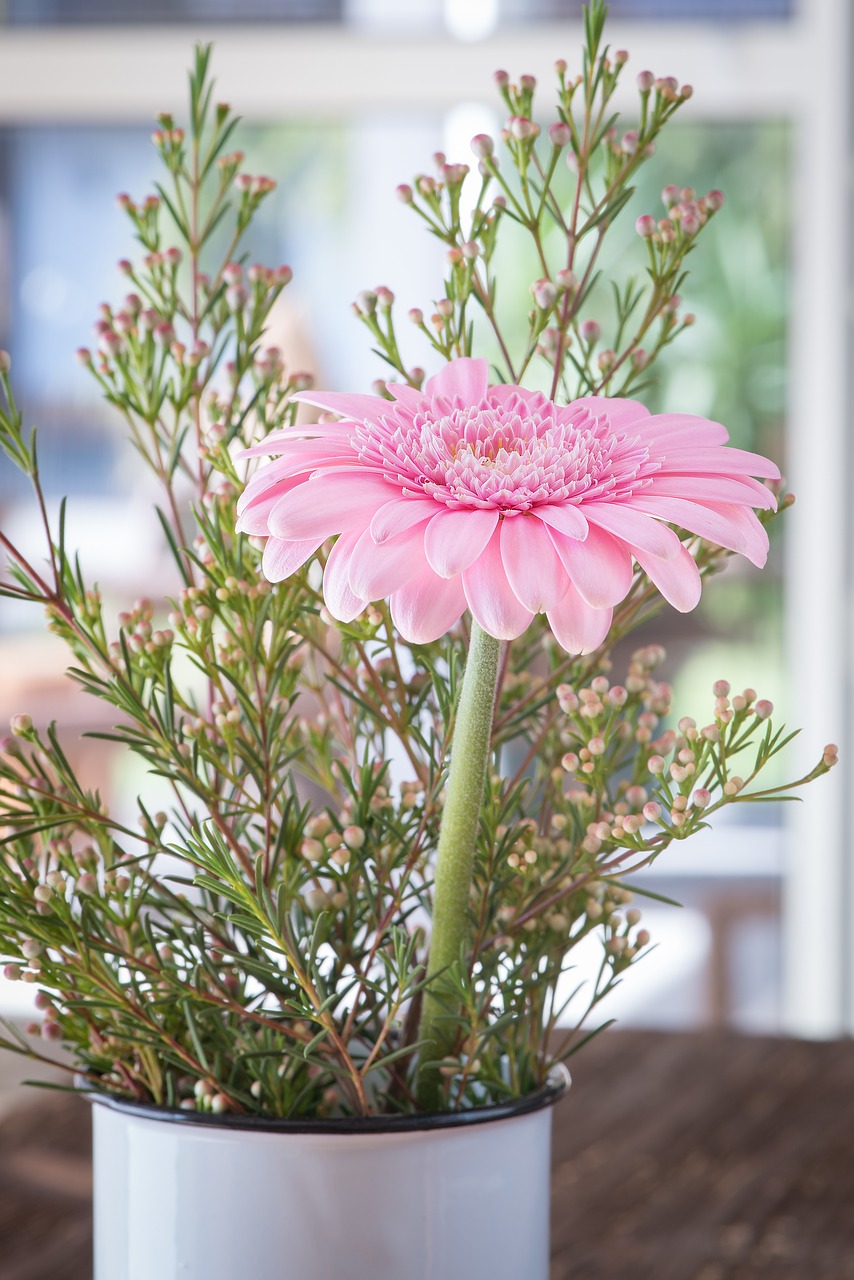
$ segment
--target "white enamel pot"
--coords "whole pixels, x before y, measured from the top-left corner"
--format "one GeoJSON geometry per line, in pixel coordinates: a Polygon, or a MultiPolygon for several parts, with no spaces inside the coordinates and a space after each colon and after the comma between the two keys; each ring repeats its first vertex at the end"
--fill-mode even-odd
{"type": "Polygon", "coordinates": [[[127,1103],[94,1094],[95,1280],[481,1280],[548,1280],[551,1106],[568,1088],[569,1074],[560,1067],[541,1091],[518,1102],[451,1115],[334,1121],[283,1121],[202,1115],[127,1103]]]}

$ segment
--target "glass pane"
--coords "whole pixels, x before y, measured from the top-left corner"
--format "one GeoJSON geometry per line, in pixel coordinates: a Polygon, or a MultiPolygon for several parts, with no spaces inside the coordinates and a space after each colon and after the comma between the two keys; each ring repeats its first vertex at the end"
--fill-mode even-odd
{"type": "Polygon", "coordinates": [[[340,21],[342,16],[342,0],[123,0],[119,6],[112,0],[7,0],[5,7],[5,22],[14,26],[65,25],[84,23],[107,24],[175,24],[199,21],[220,22],[237,22],[340,21]]]}
{"type": "MultiPolygon", "coordinates": [[[[647,20],[668,20],[736,21],[790,18],[794,11],[794,0],[610,0],[609,11],[612,18],[647,20]]],[[[584,0],[501,0],[501,16],[509,21],[524,23],[535,21],[552,21],[580,17],[584,0]]]]}

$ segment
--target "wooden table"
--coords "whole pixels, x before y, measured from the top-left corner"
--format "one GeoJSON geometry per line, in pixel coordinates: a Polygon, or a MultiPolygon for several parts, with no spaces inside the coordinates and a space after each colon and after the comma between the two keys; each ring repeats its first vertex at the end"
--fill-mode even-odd
{"type": "MultiPolygon", "coordinates": [[[[555,1113],[552,1221],[552,1280],[854,1280],[854,1042],[816,1043],[736,1036],[730,1033],[670,1034],[608,1031],[575,1059],[573,1089],[555,1113]]],[[[58,1094],[27,1095],[25,1105],[0,1123],[0,1280],[91,1280],[89,1113],[87,1104],[58,1094]]]]}

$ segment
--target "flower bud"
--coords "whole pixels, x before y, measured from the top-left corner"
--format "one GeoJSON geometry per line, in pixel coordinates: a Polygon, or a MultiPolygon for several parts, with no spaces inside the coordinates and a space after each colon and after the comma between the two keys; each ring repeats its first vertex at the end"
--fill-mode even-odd
{"type": "Polygon", "coordinates": [[[536,138],[540,132],[539,126],[533,121],[526,117],[518,116],[512,116],[508,122],[508,127],[511,134],[517,141],[524,141],[536,138]]]}
{"type": "Polygon", "coordinates": [[[569,125],[562,121],[553,122],[549,127],[548,132],[549,139],[553,146],[557,148],[562,148],[568,145],[571,141],[572,133],[569,125]]]}
{"type": "Polygon", "coordinates": [[[654,234],[657,229],[655,219],[650,215],[646,214],[638,217],[635,224],[635,228],[638,234],[644,238],[649,238],[654,234]]]}
{"type": "Polygon", "coordinates": [[[486,134],[482,133],[474,136],[471,141],[471,149],[474,155],[480,159],[486,159],[490,157],[494,154],[495,144],[493,138],[486,134]]]}
{"type": "Polygon", "coordinates": [[[654,72],[646,70],[639,73],[637,77],[637,84],[641,93],[648,93],[653,87],[655,80],[654,72]]]}
{"type": "Polygon", "coordinates": [[[557,297],[557,288],[549,279],[541,279],[534,282],[531,286],[531,290],[538,308],[544,311],[549,311],[553,307],[557,297]]]}
{"type": "Polygon", "coordinates": [[[9,353],[4,349],[0,349],[0,375],[8,373],[11,367],[11,359],[9,353]]]}
{"type": "Polygon", "coordinates": [[[10,728],[13,735],[18,736],[25,736],[32,732],[33,726],[32,718],[27,714],[18,714],[11,717],[10,724],[10,728]]]}
{"type": "Polygon", "coordinates": [[[377,295],[374,291],[368,290],[363,290],[357,295],[355,304],[361,314],[368,317],[375,314],[377,303],[377,295]]]}
{"type": "Polygon", "coordinates": [[[601,328],[597,321],[591,319],[584,322],[581,326],[581,335],[584,341],[591,344],[595,343],[599,339],[601,332],[601,328]]]}

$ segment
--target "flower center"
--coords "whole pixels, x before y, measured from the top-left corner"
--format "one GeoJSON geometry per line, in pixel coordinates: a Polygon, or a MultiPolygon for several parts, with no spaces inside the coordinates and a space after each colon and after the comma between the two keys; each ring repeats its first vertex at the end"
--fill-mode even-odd
{"type": "Polygon", "coordinates": [[[379,422],[366,421],[355,428],[353,442],[363,462],[382,471],[385,478],[411,494],[428,495],[449,508],[498,509],[507,516],[549,503],[577,503],[596,497],[625,498],[659,468],[640,438],[614,434],[606,416],[595,417],[585,408],[560,407],[541,396],[524,400],[517,396],[495,395],[493,388],[478,405],[462,407],[444,398],[426,399],[416,411],[396,403],[379,422]]]}

